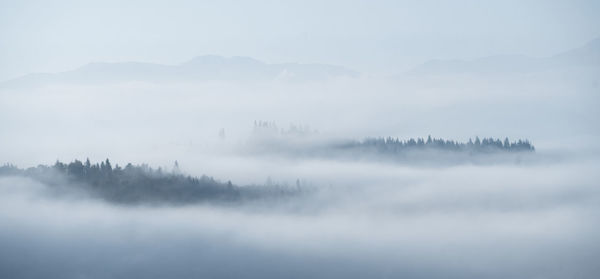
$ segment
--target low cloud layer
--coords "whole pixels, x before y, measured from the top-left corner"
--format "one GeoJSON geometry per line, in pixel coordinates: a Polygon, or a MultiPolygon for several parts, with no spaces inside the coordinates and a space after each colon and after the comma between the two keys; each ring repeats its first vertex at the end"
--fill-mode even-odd
{"type": "Polygon", "coordinates": [[[0,269],[2,277],[12,278],[59,277],[63,278],[192,277],[221,278],[241,277],[248,278],[326,278],[335,277],[358,278],[372,277],[391,278],[563,278],[567,277],[594,278],[598,271],[594,263],[600,248],[595,236],[600,232],[598,210],[600,194],[596,184],[598,163],[572,163],[531,166],[465,166],[450,168],[414,168],[391,165],[363,165],[357,168],[345,163],[329,174],[330,181],[347,175],[348,180],[333,186],[321,186],[319,194],[311,198],[288,202],[284,206],[252,204],[252,208],[199,205],[179,207],[115,206],[81,195],[56,195],[38,182],[24,178],[6,177],[0,179],[0,221],[4,228],[0,233],[0,269]]]}
{"type": "MultiPolygon", "coordinates": [[[[170,171],[176,159],[182,172],[197,177],[205,174],[223,182],[207,184],[235,189],[249,185],[282,186],[311,189],[310,194],[268,201],[234,202],[226,205],[203,202],[203,198],[184,203],[167,204],[98,198],[95,192],[58,178],[51,184],[21,176],[0,176],[0,278],[501,278],[596,278],[598,273],[600,220],[599,157],[598,63],[579,63],[597,57],[597,46],[583,59],[550,67],[531,67],[526,71],[470,71],[481,63],[497,70],[496,62],[520,69],[515,61],[479,59],[465,71],[433,71],[428,73],[386,77],[366,73],[350,78],[301,79],[272,78],[282,65],[263,65],[269,78],[245,79],[247,72],[230,68],[226,79],[179,79],[176,67],[168,67],[173,79],[161,80],[163,73],[142,79],[113,72],[124,64],[94,64],[110,68],[100,83],[86,82],[87,73],[36,86],[0,87],[0,164],[11,163],[23,169],[73,160],[110,161],[115,165],[144,164],[170,171]],[[428,150],[401,163],[376,156],[358,156],[355,148],[342,157],[318,150],[314,157],[302,154],[320,144],[374,137],[413,138],[430,136],[468,143],[469,138],[529,139],[536,147],[528,153],[505,151],[501,157],[485,153],[480,160],[456,160],[456,154],[428,150]],[[277,123],[279,128],[310,126],[308,141],[292,135],[276,142],[286,152],[273,152],[274,142],[253,139],[253,121],[277,123]],[[427,155],[426,163],[415,163],[427,155]],[[438,164],[445,159],[453,163],[438,164]]],[[[305,65],[296,71],[321,77],[338,68],[305,65]]],[[[117,194],[125,183],[110,184],[117,194]]],[[[166,198],[157,190],[154,197],[158,200],[166,198]]],[[[408,155],[402,151],[390,157],[408,155]]],[[[138,183],[139,190],[150,184],[138,183]]]]}

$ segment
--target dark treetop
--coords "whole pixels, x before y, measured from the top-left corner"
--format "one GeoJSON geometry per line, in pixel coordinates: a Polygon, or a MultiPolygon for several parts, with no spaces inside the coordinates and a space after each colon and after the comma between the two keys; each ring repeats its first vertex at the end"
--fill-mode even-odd
{"type": "Polygon", "coordinates": [[[177,161],[172,172],[166,171],[161,168],[154,169],[145,164],[139,165],[128,164],[123,168],[117,165],[113,167],[108,158],[100,163],[91,164],[89,159],[84,162],[77,160],[67,164],[58,161],[52,166],[41,165],[26,169],[21,169],[9,164],[0,167],[0,176],[23,176],[32,178],[57,189],[68,190],[70,186],[89,193],[95,196],[111,202],[127,204],[148,203],[185,204],[201,202],[209,202],[230,203],[251,200],[288,197],[307,190],[299,187],[289,187],[277,185],[251,186],[238,186],[229,182],[221,182],[205,175],[198,178],[179,173],[177,161]]]}

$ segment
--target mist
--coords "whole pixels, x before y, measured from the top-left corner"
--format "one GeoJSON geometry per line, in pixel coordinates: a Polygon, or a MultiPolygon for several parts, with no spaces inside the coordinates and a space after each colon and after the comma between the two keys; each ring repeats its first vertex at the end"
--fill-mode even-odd
{"type": "Polygon", "coordinates": [[[598,278],[600,218],[600,132],[598,126],[600,99],[600,33],[596,4],[589,1],[519,2],[477,4],[466,1],[449,4],[394,2],[352,3],[213,3],[177,1],[173,5],[157,2],[121,4],[115,2],[78,4],[63,0],[52,6],[28,1],[0,4],[1,65],[0,74],[0,278],[577,278],[598,278]]]}
{"type": "MultiPolygon", "coordinates": [[[[0,237],[3,276],[24,278],[41,276],[75,278],[83,276],[97,278],[146,277],[150,278],[203,276],[213,278],[240,277],[258,278],[297,277],[395,277],[399,276],[436,278],[495,277],[532,277],[563,278],[575,274],[583,278],[593,278],[598,270],[594,264],[599,248],[595,237],[599,231],[598,214],[597,163],[581,165],[577,164],[545,165],[534,167],[511,166],[459,167],[441,170],[385,166],[326,165],[331,172],[320,174],[321,178],[338,182],[308,200],[295,201],[298,210],[273,205],[258,209],[256,204],[234,208],[217,206],[193,205],[180,207],[114,206],[91,198],[49,195],[39,183],[24,178],[1,178],[1,220],[4,228],[0,237]]],[[[322,166],[316,163],[309,166],[314,173],[322,166]]]]}

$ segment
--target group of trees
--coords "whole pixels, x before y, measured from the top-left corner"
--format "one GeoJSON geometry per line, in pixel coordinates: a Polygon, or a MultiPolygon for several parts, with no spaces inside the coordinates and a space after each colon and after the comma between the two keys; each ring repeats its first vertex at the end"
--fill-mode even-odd
{"type": "Polygon", "coordinates": [[[300,137],[307,136],[319,133],[317,130],[313,130],[307,125],[298,124],[300,125],[290,124],[288,129],[278,128],[275,122],[263,121],[255,121],[254,123],[253,136],[261,136],[272,137],[277,136],[300,137]]]}
{"type": "Polygon", "coordinates": [[[123,203],[160,203],[183,204],[207,201],[212,202],[232,202],[251,199],[288,196],[296,194],[301,189],[281,187],[277,185],[240,187],[229,182],[221,182],[204,175],[199,178],[181,174],[177,161],[172,171],[167,171],[160,168],[154,169],[145,164],[139,165],[128,164],[124,167],[117,165],[113,167],[109,159],[99,163],[92,164],[89,159],[84,162],[77,160],[67,164],[58,161],[52,166],[41,165],[26,169],[21,169],[9,164],[0,167],[0,175],[17,175],[29,177],[48,185],[61,186],[67,185],[86,190],[96,196],[112,202],[123,203]]]}
{"type": "Polygon", "coordinates": [[[483,152],[533,152],[536,148],[527,140],[510,141],[506,137],[503,142],[499,139],[487,138],[481,139],[477,136],[474,141],[470,138],[468,142],[459,142],[451,140],[438,139],[428,136],[428,139],[419,138],[415,139],[411,138],[407,140],[402,140],[390,137],[384,138],[368,138],[362,141],[354,141],[345,143],[339,146],[341,149],[365,149],[374,150],[381,153],[391,154],[415,150],[439,150],[476,153],[483,152]]]}

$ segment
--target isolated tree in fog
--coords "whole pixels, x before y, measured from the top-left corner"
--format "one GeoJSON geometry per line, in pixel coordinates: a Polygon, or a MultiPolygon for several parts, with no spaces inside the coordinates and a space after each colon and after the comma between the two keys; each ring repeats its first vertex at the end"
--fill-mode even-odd
{"type": "Polygon", "coordinates": [[[173,173],[175,174],[179,174],[180,172],[180,170],[179,165],[177,159],[174,163],[173,169],[173,173]]]}

